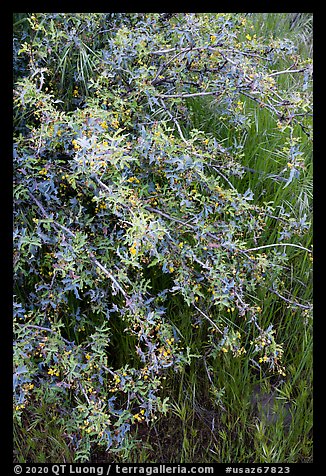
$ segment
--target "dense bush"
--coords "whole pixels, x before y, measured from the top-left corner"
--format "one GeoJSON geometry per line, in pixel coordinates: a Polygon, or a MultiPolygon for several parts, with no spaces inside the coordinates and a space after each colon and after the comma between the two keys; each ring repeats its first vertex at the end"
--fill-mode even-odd
{"type": "Polygon", "coordinates": [[[259,203],[249,187],[242,192],[233,183],[241,181],[244,171],[241,138],[255,121],[249,104],[256,104],[267,111],[285,140],[279,170],[274,170],[274,180],[287,188],[306,168],[301,137],[311,140],[311,62],[302,60],[290,40],[266,42],[252,34],[249,21],[241,14],[99,14],[38,13],[16,16],[14,34],[14,138],[14,264],[15,278],[14,315],[14,377],[15,419],[22,425],[37,406],[44,405],[63,430],[67,442],[76,452],[76,461],[88,461],[93,443],[116,452],[132,444],[128,435],[134,426],[154,420],[158,412],[167,412],[169,402],[161,396],[161,386],[168,367],[178,370],[191,361],[191,353],[167,308],[171,302],[189,305],[194,329],[205,328],[207,333],[206,357],[211,360],[229,352],[235,359],[246,353],[254,367],[284,376],[282,336],[276,335],[273,325],[263,327],[261,296],[271,295],[309,313],[311,304],[299,302],[281,276],[290,246],[305,256],[312,251],[291,238],[303,236],[309,225],[304,217],[299,220],[270,203],[259,203]],[[233,134],[233,145],[226,147],[211,134],[190,128],[192,99],[205,96],[210,97],[223,125],[233,134]],[[295,89],[282,90],[277,80],[290,72],[298,76],[295,89]],[[273,244],[265,240],[272,219],[280,240],[273,244]]]}

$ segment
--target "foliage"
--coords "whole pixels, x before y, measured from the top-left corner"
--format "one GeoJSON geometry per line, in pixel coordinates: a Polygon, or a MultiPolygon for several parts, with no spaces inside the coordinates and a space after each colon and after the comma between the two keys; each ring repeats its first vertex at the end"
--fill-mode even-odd
{"type": "Polygon", "coordinates": [[[252,32],[251,22],[239,14],[105,14],[34,13],[17,20],[14,43],[14,121],[15,125],[14,170],[15,369],[14,374],[15,417],[19,423],[36,408],[45,404],[50,407],[78,461],[89,461],[92,445],[103,445],[108,451],[126,451],[134,443],[127,435],[136,427],[153,421],[168,409],[168,401],[162,397],[162,386],[168,367],[179,372],[194,359],[184,345],[183,336],[169,310],[173,302],[189,308],[188,318],[196,329],[206,329],[206,359],[220,359],[229,352],[235,359],[247,354],[253,368],[282,376],[287,375],[282,360],[284,347],[272,324],[264,325],[261,296],[273,296],[275,300],[284,300],[295,309],[311,310],[311,304],[299,301],[281,275],[289,260],[288,248],[306,257],[312,253],[304,242],[309,223],[306,217],[293,217],[287,208],[276,207],[273,202],[259,203],[250,187],[243,187],[245,170],[241,137],[249,132],[255,121],[253,105],[267,113],[283,140],[282,159],[271,177],[287,189],[306,172],[305,148],[312,135],[311,118],[311,61],[300,58],[291,40],[265,40],[252,32]],[[191,126],[193,99],[211,97],[221,125],[231,131],[233,140],[226,148],[214,135],[191,126]],[[285,75],[297,75],[296,88],[283,90],[279,80],[285,75]],[[277,231],[276,242],[267,240],[271,224],[277,231]]]}

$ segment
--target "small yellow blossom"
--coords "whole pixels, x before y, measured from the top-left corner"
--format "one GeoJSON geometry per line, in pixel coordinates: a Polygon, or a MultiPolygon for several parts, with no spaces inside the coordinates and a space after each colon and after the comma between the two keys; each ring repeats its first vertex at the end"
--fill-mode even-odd
{"type": "Polygon", "coordinates": [[[50,368],[48,371],[48,374],[51,375],[59,376],[60,373],[58,369],[52,368],[54,369],[50,368]]]}

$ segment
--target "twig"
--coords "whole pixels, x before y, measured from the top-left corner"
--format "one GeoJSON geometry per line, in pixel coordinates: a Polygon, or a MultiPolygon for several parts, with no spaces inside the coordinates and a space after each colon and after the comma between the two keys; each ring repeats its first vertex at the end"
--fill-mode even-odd
{"type": "Polygon", "coordinates": [[[183,141],[188,145],[188,141],[185,138],[183,134],[180,126],[177,120],[176,119],[170,112],[166,106],[163,100],[161,100],[161,103],[163,108],[167,113],[171,119],[172,119],[176,126],[178,130],[180,136],[183,141]]]}
{"type": "Polygon", "coordinates": [[[299,69],[295,70],[289,69],[281,71],[279,71],[272,73],[269,74],[270,78],[272,76],[274,76],[287,73],[299,73],[305,71],[305,68],[301,68],[303,69],[299,69]]]}
{"type": "Polygon", "coordinates": [[[174,94],[160,94],[156,95],[156,97],[165,98],[185,98],[194,97],[211,95],[215,95],[219,96],[223,93],[217,90],[215,91],[210,91],[194,93],[174,94]]]}
{"type": "Polygon", "coordinates": [[[242,90],[239,90],[240,94],[241,94],[258,103],[260,106],[265,107],[268,109],[269,109],[277,115],[277,117],[282,117],[282,113],[281,113],[278,111],[271,105],[267,103],[265,103],[259,99],[247,93],[242,90]]]}
{"type": "Polygon", "coordinates": [[[194,304],[193,305],[197,311],[198,311],[213,325],[219,333],[223,334],[223,333],[213,321],[200,309],[194,304]]]}
{"type": "Polygon", "coordinates": [[[74,345],[74,342],[69,341],[61,336],[58,332],[52,329],[40,326],[28,324],[17,324],[20,326],[26,328],[33,328],[44,331],[56,334],[60,336],[63,341],[70,345],[74,345]]]}
{"type": "Polygon", "coordinates": [[[257,247],[244,250],[238,250],[241,252],[246,252],[255,251],[261,249],[277,246],[288,246],[295,247],[301,249],[310,253],[312,253],[312,251],[306,248],[299,245],[294,244],[290,243],[275,243],[273,244],[265,245],[257,247]]]}
{"type": "Polygon", "coordinates": [[[311,310],[312,308],[312,306],[307,306],[294,301],[292,301],[286,298],[280,294],[274,289],[273,288],[269,288],[269,290],[275,294],[281,299],[290,304],[301,308],[311,310]]]}
{"type": "Polygon", "coordinates": [[[120,285],[114,277],[92,254],[90,254],[91,257],[93,262],[107,275],[120,291],[126,299],[127,295],[127,294],[120,285]]]}
{"type": "MultiPolygon", "coordinates": [[[[167,67],[169,63],[170,63],[179,56],[187,52],[187,50],[183,50],[185,51],[180,51],[166,62],[163,63],[159,69],[155,77],[152,81],[152,85],[154,85],[157,83],[157,79],[165,68],[167,67]]],[[[189,51],[192,49],[188,49],[189,51]]]]}
{"type": "Polygon", "coordinates": [[[237,191],[237,190],[233,185],[221,171],[214,166],[212,165],[210,166],[226,181],[233,190],[237,191]]]}
{"type": "MultiPolygon", "coordinates": [[[[159,214],[172,221],[174,221],[181,224],[182,225],[192,229],[196,230],[196,227],[193,225],[189,224],[189,221],[185,222],[182,221],[157,209],[155,208],[150,207],[146,206],[145,209],[151,212],[153,212],[159,214]]],[[[219,241],[219,238],[215,235],[209,232],[205,232],[206,235],[217,241],[219,241]]],[[[245,253],[245,250],[243,250],[243,253],[245,253]]]]}

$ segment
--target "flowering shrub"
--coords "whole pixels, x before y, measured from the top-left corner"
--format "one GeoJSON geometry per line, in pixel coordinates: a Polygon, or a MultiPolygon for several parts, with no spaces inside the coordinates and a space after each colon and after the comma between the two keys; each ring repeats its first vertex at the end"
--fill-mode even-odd
{"type": "Polygon", "coordinates": [[[311,253],[305,247],[290,243],[291,236],[304,234],[307,224],[278,211],[279,242],[266,244],[266,225],[276,212],[272,204],[258,205],[250,188],[241,194],[233,183],[243,177],[242,150],[236,139],[233,147],[226,148],[214,137],[199,130],[189,129],[192,97],[210,96],[219,110],[221,122],[228,125],[235,138],[245,132],[254,119],[248,104],[253,102],[266,109],[286,138],[285,158],[277,175],[288,186],[306,165],[301,146],[302,133],[311,138],[309,82],[312,64],[302,61],[289,41],[264,43],[252,33],[245,17],[232,14],[123,14],[91,14],[37,13],[28,17],[30,31],[15,34],[15,76],[14,105],[15,125],[14,166],[14,265],[15,277],[14,318],[14,379],[15,417],[18,421],[41,401],[52,407],[58,421],[65,425],[67,442],[76,450],[76,460],[87,461],[94,442],[112,450],[123,449],[132,426],[155,420],[157,412],[166,412],[168,402],[161,397],[160,390],[166,368],[180,369],[190,358],[167,304],[178,298],[191,308],[194,326],[208,325],[208,355],[215,359],[229,351],[235,357],[249,352],[253,364],[283,375],[282,346],[272,327],[263,328],[257,294],[276,292],[279,296],[285,285],[280,278],[288,247],[297,247],[301,253],[311,253]],[[286,93],[278,88],[277,77],[292,71],[302,76],[301,88],[286,93]]]}

